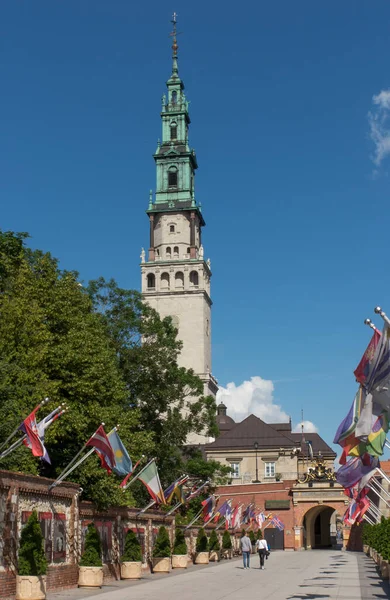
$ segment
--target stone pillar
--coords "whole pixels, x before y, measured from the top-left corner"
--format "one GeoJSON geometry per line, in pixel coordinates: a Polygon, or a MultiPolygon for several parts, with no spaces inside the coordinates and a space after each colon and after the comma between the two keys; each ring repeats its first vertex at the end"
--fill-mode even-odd
{"type": "Polygon", "coordinates": [[[190,258],[195,260],[196,256],[195,237],[195,213],[191,211],[190,220],[190,258]]]}
{"type": "Polygon", "coordinates": [[[305,549],[303,546],[303,527],[301,526],[294,526],[294,550],[296,551],[300,551],[305,549]]]}
{"type": "Polygon", "coordinates": [[[351,529],[350,526],[345,526],[344,524],[343,531],[343,543],[342,550],[345,551],[347,550],[350,534],[351,529]]]}
{"type": "Polygon", "coordinates": [[[154,237],[154,215],[150,213],[149,217],[150,221],[150,238],[149,257],[149,261],[154,261],[155,259],[154,237]]]}

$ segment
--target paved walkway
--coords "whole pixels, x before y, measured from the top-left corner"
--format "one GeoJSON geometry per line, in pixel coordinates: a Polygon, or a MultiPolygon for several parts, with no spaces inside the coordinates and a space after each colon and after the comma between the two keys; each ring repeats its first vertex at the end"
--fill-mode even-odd
{"type": "Polygon", "coordinates": [[[90,600],[256,600],[380,600],[390,598],[389,582],[383,582],[378,575],[373,561],[361,553],[352,553],[335,550],[316,550],[305,552],[273,552],[266,564],[266,570],[259,570],[259,558],[252,554],[251,569],[243,570],[241,559],[235,559],[205,566],[192,566],[186,570],[174,570],[168,575],[148,575],[139,582],[117,581],[104,586],[101,590],[77,589],[48,594],[48,600],[80,600],[86,598],[90,600]]]}

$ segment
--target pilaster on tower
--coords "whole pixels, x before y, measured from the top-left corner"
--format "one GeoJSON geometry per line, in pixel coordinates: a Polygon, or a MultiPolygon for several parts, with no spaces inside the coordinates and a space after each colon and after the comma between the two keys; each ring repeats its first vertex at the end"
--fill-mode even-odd
{"type": "Polygon", "coordinates": [[[211,269],[210,260],[205,261],[202,240],[202,229],[205,225],[200,204],[195,199],[195,173],[198,167],[195,151],[189,146],[189,127],[190,123],[189,106],[183,81],[179,78],[176,14],[173,15],[172,73],[166,84],[167,92],[163,95],[161,112],[162,136],[154,156],[156,167],[156,184],[155,199],[151,193],[147,212],[149,219],[149,243],[148,260],[141,263],[142,281],[142,292],[145,300],[157,310],[162,317],[171,316],[184,345],[179,360],[181,365],[194,370],[204,382],[204,394],[216,396],[217,382],[211,374],[211,306],[210,287],[211,269]]]}

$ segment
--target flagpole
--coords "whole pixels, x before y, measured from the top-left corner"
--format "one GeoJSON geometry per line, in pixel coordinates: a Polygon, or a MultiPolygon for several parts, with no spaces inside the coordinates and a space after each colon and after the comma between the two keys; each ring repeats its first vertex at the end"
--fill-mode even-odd
{"type": "Polygon", "coordinates": [[[165,517],[169,516],[183,504],[183,502],[180,502],[176,504],[169,512],[165,514],[165,517]]]}
{"type": "Polygon", "coordinates": [[[386,494],[387,497],[390,498],[390,495],[386,490],[377,480],[373,479],[374,480],[369,483],[371,483],[371,489],[373,489],[372,487],[372,483],[376,482],[375,483],[376,485],[379,489],[379,490],[386,494]]]}
{"type": "Polygon", "coordinates": [[[145,455],[141,455],[140,459],[137,461],[134,467],[131,472],[126,475],[126,476],[120,484],[121,489],[122,488],[125,486],[122,484],[126,484],[129,480],[138,466],[145,457],[145,455]]]}
{"type": "Polygon", "coordinates": [[[198,520],[201,515],[203,511],[203,508],[202,508],[193,520],[189,523],[185,529],[186,530],[190,527],[198,520]]]}
{"type": "Polygon", "coordinates": [[[377,489],[371,486],[370,485],[370,489],[386,504],[386,506],[390,508],[390,504],[381,496],[377,489]]]}
{"type": "MultiPolygon", "coordinates": [[[[0,450],[15,436],[20,429],[20,424],[8,437],[0,446],[0,450]]],[[[36,407],[32,412],[35,412],[50,400],[49,398],[44,398],[36,407]]],[[[23,420],[22,423],[24,422],[23,420]]]]}
{"type": "Polygon", "coordinates": [[[145,507],[135,515],[137,517],[145,512],[150,508],[156,504],[156,502],[157,501],[153,500],[145,507]]]}
{"type": "MultiPolygon", "coordinates": [[[[55,481],[48,487],[49,491],[55,487],[61,482],[78,466],[87,458],[93,453],[94,449],[93,447],[83,458],[83,459],[78,462],[77,465],[74,465],[75,462],[87,446],[88,441],[94,436],[91,436],[79,451],[76,455],[65,468],[55,481]]],[[[101,423],[101,427],[105,425],[105,423],[101,423]]]]}
{"type": "Polygon", "coordinates": [[[190,493],[188,497],[185,499],[185,503],[196,497],[203,488],[210,484],[210,480],[207,480],[198,488],[192,493],[190,493]]]}
{"type": "Polygon", "coordinates": [[[137,475],[133,478],[124,486],[122,488],[123,492],[125,490],[136,481],[147,467],[154,461],[155,461],[155,458],[152,458],[141,470],[137,475]]]}
{"type": "Polygon", "coordinates": [[[384,321],[389,327],[390,325],[390,320],[387,316],[385,312],[380,308],[382,307],[376,306],[374,310],[375,313],[380,315],[384,321]]]}
{"type": "Polygon", "coordinates": [[[363,517],[363,519],[365,519],[369,524],[374,525],[376,524],[367,516],[367,515],[366,513],[363,517]]]}

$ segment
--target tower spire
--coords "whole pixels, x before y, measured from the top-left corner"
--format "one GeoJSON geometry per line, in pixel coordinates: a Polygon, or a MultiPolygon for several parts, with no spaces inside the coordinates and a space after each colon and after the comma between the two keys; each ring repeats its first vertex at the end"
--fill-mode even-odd
{"type": "Polygon", "coordinates": [[[173,43],[172,44],[172,52],[173,50],[172,59],[172,77],[178,77],[178,60],[177,53],[178,49],[177,38],[177,32],[176,28],[177,24],[177,15],[175,11],[172,16],[171,22],[173,26],[173,31],[169,34],[172,38],[173,43]]]}

